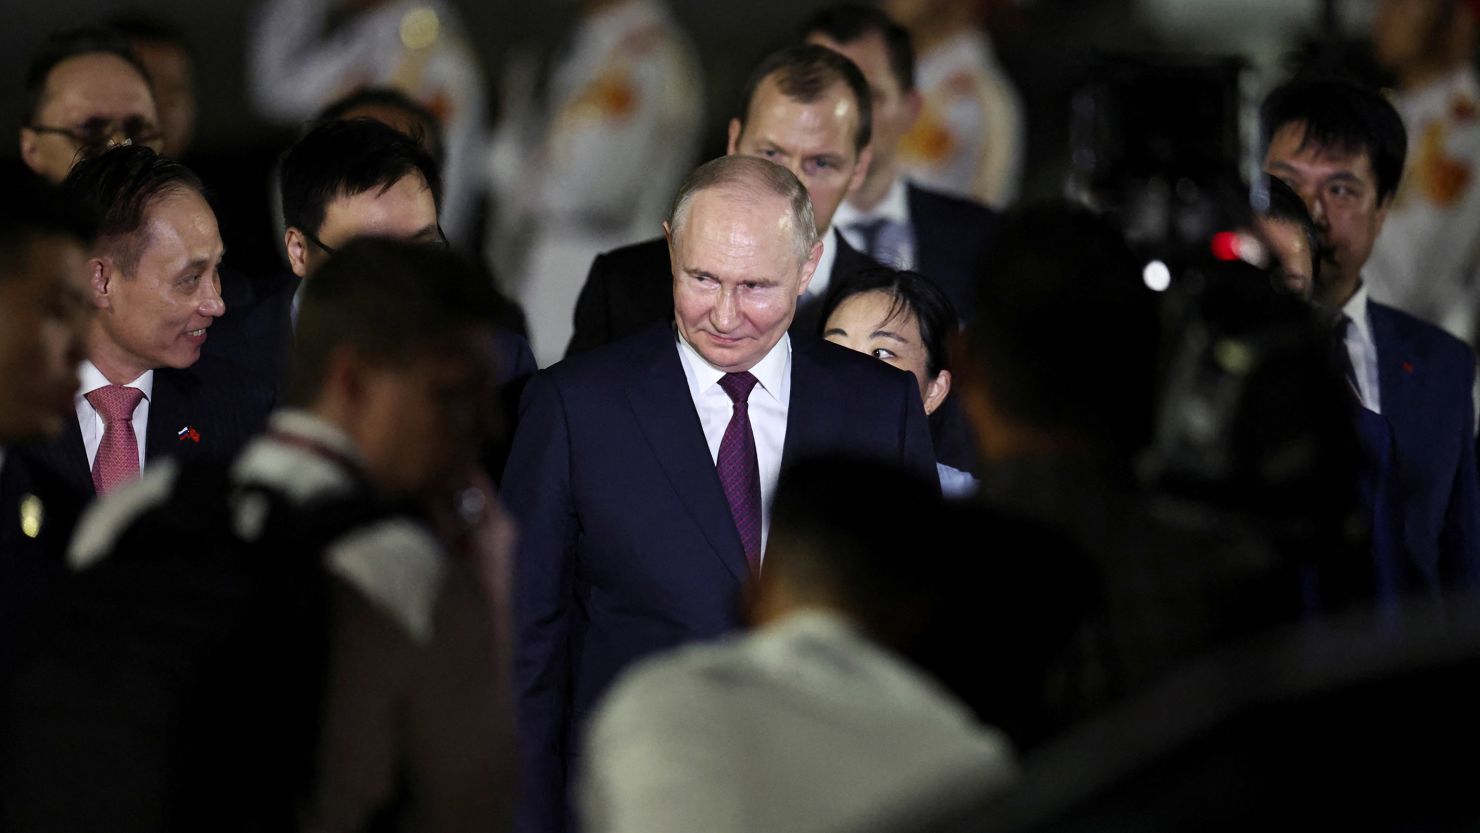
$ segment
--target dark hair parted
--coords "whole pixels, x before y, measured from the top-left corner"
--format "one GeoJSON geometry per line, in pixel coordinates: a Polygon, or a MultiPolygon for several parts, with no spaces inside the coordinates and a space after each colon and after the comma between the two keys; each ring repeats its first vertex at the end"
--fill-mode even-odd
{"type": "Polygon", "coordinates": [[[1256,193],[1253,203],[1254,212],[1257,217],[1274,222],[1293,225],[1300,229],[1307,242],[1313,276],[1319,273],[1321,246],[1319,231],[1302,198],[1285,182],[1277,177],[1267,175],[1261,178],[1263,193],[1256,193]]]}
{"type": "Polygon", "coordinates": [[[1158,297],[1144,285],[1143,265],[1110,222],[1074,205],[1055,203],[1014,209],[1003,216],[975,278],[975,311],[965,339],[973,361],[985,375],[985,387],[994,405],[1016,420],[1040,429],[1067,433],[1107,450],[1135,451],[1149,436],[1154,396],[1160,325],[1158,297]]]}
{"type": "Polygon", "coordinates": [[[424,350],[436,347],[456,331],[471,326],[489,326],[500,311],[500,302],[491,280],[465,258],[442,248],[386,239],[358,238],[333,255],[303,284],[288,391],[289,402],[299,406],[311,405],[318,396],[333,353],[348,347],[392,367],[412,360],[424,350]]]}
{"type": "Polygon", "coordinates": [[[785,48],[764,58],[751,74],[744,89],[739,118],[742,128],[748,118],[755,97],[762,83],[773,76],[780,91],[789,98],[804,103],[814,103],[837,84],[842,83],[849,89],[858,106],[858,120],[854,137],[855,151],[860,152],[870,143],[872,133],[871,94],[862,72],[849,59],[825,47],[807,44],[785,48]]]}
{"type": "Polygon", "coordinates": [[[284,155],[280,172],[280,184],[285,225],[316,235],[324,221],[327,207],[333,200],[375,190],[383,193],[408,174],[417,173],[426,181],[439,209],[441,204],[441,178],[437,164],[428,151],[413,138],[381,122],[366,118],[323,122],[315,126],[284,155]]]}
{"type": "Polygon", "coordinates": [[[952,572],[944,567],[960,555],[957,547],[924,545],[922,536],[942,535],[945,542],[952,539],[945,531],[948,510],[939,495],[937,485],[891,463],[843,455],[828,455],[799,460],[781,471],[775,495],[766,570],[798,589],[834,600],[869,637],[887,646],[902,646],[928,627],[929,617],[944,586],[949,586],[952,572]],[[890,495],[888,511],[880,511],[878,496],[882,488],[890,495]]]}
{"type": "Polygon", "coordinates": [[[355,90],[326,106],[313,121],[315,125],[328,122],[344,120],[356,111],[367,108],[387,108],[397,110],[412,118],[413,125],[408,135],[426,148],[440,167],[445,163],[444,141],[441,122],[432,111],[396,88],[379,86],[367,86],[355,90]]]}
{"type": "Polygon", "coordinates": [[[903,92],[913,90],[915,83],[915,56],[908,31],[881,10],[873,6],[857,3],[844,3],[824,8],[811,17],[802,28],[803,36],[822,35],[840,44],[848,45],[875,33],[883,39],[887,51],[891,71],[903,92]]]}
{"type": "Polygon", "coordinates": [[[906,315],[913,315],[918,325],[921,341],[926,350],[926,372],[933,379],[943,370],[949,370],[948,347],[950,337],[958,325],[959,318],[951,301],[935,283],[917,272],[878,267],[856,272],[833,284],[824,300],[820,319],[825,329],[827,321],[842,303],[852,297],[870,292],[882,292],[892,299],[885,322],[893,321],[906,315]]]}
{"type": "Polygon", "coordinates": [[[97,27],[87,27],[57,32],[48,37],[31,56],[26,76],[24,112],[26,125],[34,123],[44,95],[47,80],[54,68],[68,59],[89,54],[111,54],[123,60],[135,70],[152,90],[153,84],[149,74],[132,49],[126,36],[112,29],[97,27]]]}
{"type": "Polygon", "coordinates": [[[84,245],[90,245],[96,233],[97,221],[92,212],[54,185],[48,182],[18,161],[0,162],[0,190],[7,198],[0,202],[0,283],[22,272],[20,263],[32,241],[39,237],[54,236],[70,238],[84,245]]]}
{"type": "Polygon", "coordinates": [[[149,209],[162,197],[183,190],[190,190],[204,197],[204,187],[196,175],[182,164],[142,146],[119,146],[77,163],[60,186],[69,196],[96,213],[99,223],[97,231],[97,242],[109,251],[126,275],[134,268],[147,240],[144,232],[149,209]]]}
{"type": "Polygon", "coordinates": [[[1379,203],[1395,194],[1401,180],[1407,149],[1406,131],[1395,108],[1378,92],[1345,80],[1322,78],[1297,78],[1278,87],[1265,98],[1260,111],[1263,146],[1267,149],[1273,136],[1287,125],[1303,126],[1301,150],[1311,147],[1348,154],[1366,153],[1376,177],[1379,203]]]}

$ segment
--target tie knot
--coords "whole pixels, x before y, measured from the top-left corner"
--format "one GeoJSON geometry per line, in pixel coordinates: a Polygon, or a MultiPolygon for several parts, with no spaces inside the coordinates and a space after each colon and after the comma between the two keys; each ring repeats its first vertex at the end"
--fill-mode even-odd
{"type": "Polygon", "coordinates": [[[125,421],[132,419],[133,413],[143,397],[143,392],[136,388],[117,385],[108,385],[86,393],[85,398],[103,417],[106,422],[125,421]]]}
{"type": "Polygon", "coordinates": [[[731,398],[732,402],[738,405],[748,401],[748,397],[758,381],[750,372],[741,372],[739,373],[728,373],[719,380],[719,384],[731,398]]]}

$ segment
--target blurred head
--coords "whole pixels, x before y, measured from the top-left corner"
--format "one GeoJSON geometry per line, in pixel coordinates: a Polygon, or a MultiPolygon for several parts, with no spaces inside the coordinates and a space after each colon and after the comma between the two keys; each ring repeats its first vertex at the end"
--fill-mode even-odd
{"type": "Polygon", "coordinates": [[[1035,453],[1034,443],[1079,447],[1113,456],[1132,453],[1144,444],[1150,429],[1160,328],[1156,294],[1145,287],[1141,263],[1112,224],[1081,208],[1058,204],[1017,208],[1004,215],[989,255],[979,267],[975,283],[976,312],[958,355],[955,387],[974,426],[984,459],[1035,453]],[[1022,448],[1009,447],[1018,440],[1031,444],[1022,448]]]}
{"type": "Polygon", "coordinates": [[[58,184],[79,159],[125,142],[160,150],[164,145],[148,73],[122,36],[107,29],[81,29],[52,35],[31,58],[26,81],[26,119],[19,135],[21,158],[32,170],[58,184]]]}
{"type": "Polygon", "coordinates": [[[1300,197],[1287,184],[1275,177],[1265,177],[1266,199],[1255,203],[1255,224],[1274,256],[1276,287],[1306,300],[1311,300],[1314,292],[1314,277],[1318,269],[1320,256],[1319,231],[1300,197]]]}
{"type": "Polygon", "coordinates": [[[65,191],[97,212],[101,222],[88,267],[92,303],[96,308],[88,340],[88,357],[115,385],[129,382],[148,370],[161,367],[184,368],[196,363],[212,322],[226,311],[220,292],[219,267],[224,249],[213,211],[204,198],[202,184],[188,168],[145,147],[118,147],[79,164],[62,184],[65,191]]]}
{"type": "Polygon", "coordinates": [[[363,238],[352,242],[328,261],[303,288],[288,395],[289,401],[335,423],[351,437],[364,457],[375,487],[398,498],[432,495],[463,474],[474,461],[489,431],[494,398],[491,319],[497,308],[491,283],[473,266],[447,250],[398,241],[363,238]]]}
{"type": "Polygon", "coordinates": [[[734,156],[712,160],[694,171],[682,184],[665,229],[672,267],[677,332],[710,364],[727,372],[746,371],[758,363],[785,334],[794,316],[799,296],[805,292],[822,251],[805,188],[786,169],[760,159],[734,156]]]}
{"type": "Polygon", "coordinates": [[[399,90],[391,87],[364,87],[343,97],[327,106],[314,120],[316,124],[362,118],[374,120],[391,127],[416,140],[433,158],[440,170],[446,161],[441,123],[431,111],[399,90]]]}
{"type": "Polygon", "coordinates": [[[750,621],[759,627],[798,612],[821,609],[845,616],[873,640],[889,647],[903,646],[929,627],[941,586],[950,581],[949,561],[957,551],[954,547],[926,545],[933,535],[943,535],[949,513],[933,485],[892,464],[841,456],[829,456],[800,461],[781,472],[775,496],[765,568],[755,588],[750,621]],[[880,511],[881,495],[889,511],[880,511]]]}
{"type": "Polygon", "coordinates": [[[840,52],[858,67],[867,81],[871,99],[872,155],[869,179],[894,176],[895,154],[899,143],[915,122],[921,108],[921,98],[914,86],[914,55],[908,32],[876,7],[855,2],[827,7],[812,17],[803,28],[805,41],[840,52]]]}
{"type": "Polygon", "coordinates": [[[195,86],[194,58],[188,41],[180,30],[162,21],[148,17],[128,15],[113,19],[108,26],[128,40],[135,54],[150,76],[163,139],[162,154],[177,159],[182,158],[192,146],[196,127],[197,105],[195,86]]]}
{"type": "Polygon", "coordinates": [[[871,159],[871,95],[863,75],[848,59],[825,47],[809,45],[787,48],[764,59],[752,74],[745,91],[742,116],[730,120],[728,153],[763,158],[789,169],[809,192],[818,232],[826,231],[839,204],[863,184],[871,159]]]}
{"type": "Polygon", "coordinates": [[[80,207],[64,198],[62,193],[28,169],[7,164],[0,175],[7,198],[0,202],[0,322],[0,391],[0,445],[53,436],[73,414],[73,396],[78,387],[77,366],[84,357],[84,338],[89,306],[87,299],[87,256],[95,225],[80,207]]]}
{"type": "Polygon", "coordinates": [[[283,158],[280,175],[286,249],[292,271],[301,278],[311,274],[336,251],[357,237],[378,237],[430,244],[445,243],[438,222],[441,181],[435,161],[415,139],[376,120],[360,118],[322,123],[311,129],[283,158]]]}
{"type": "Polygon", "coordinates": [[[1321,235],[1321,260],[1315,279],[1315,298],[1330,306],[1340,307],[1357,291],[1360,275],[1383,224],[1402,175],[1407,146],[1406,133],[1398,113],[1380,94],[1343,81],[1295,80],[1275,89],[1265,100],[1260,113],[1266,144],[1263,171],[1286,182],[1303,199],[1321,235]]]}
{"type": "Polygon", "coordinates": [[[948,340],[957,327],[957,316],[949,298],[931,281],[915,272],[878,268],[851,275],[831,289],[823,306],[823,338],[909,371],[916,377],[927,414],[933,413],[948,396],[951,385],[951,374],[947,367],[948,340]]]}

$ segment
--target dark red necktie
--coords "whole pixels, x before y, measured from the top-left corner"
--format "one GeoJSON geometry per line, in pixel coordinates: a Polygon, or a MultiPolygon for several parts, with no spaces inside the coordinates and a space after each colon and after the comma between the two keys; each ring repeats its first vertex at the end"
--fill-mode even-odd
{"type": "Polygon", "coordinates": [[[143,392],[139,389],[117,385],[108,385],[88,393],[84,396],[104,420],[104,432],[93,464],[92,475],[96,493],[101,496],[119,485],[135,479],[139,473],[139,450],[132,422],[133,414],[143,398],[143,392]]]}
{"type": "Polygon", "coordinates": [[[727,374],[718,382],[734,403],[732,416],[723,436],[716,462],[718,474],[752,574],[758,574],[760,569],[762,517],[760,482],[756,446],[748,413],[748,398],[758,380],[748,372],[727,374]]]}

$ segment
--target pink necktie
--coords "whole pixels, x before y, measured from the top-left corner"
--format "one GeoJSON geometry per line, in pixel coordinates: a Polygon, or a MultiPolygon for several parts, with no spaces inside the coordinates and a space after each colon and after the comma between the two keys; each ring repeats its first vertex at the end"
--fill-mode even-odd
{"type": "Polygon", "coordinates": [[[131,480],[139,473],[139,454],[136,436],[132,424],[133,413],[143,397],[142,390],[118,385],[109,385],[85,394],[85,398],[104,419],[105,428],[92,469],[92,478],[97,494],[103,495],[116,486],[131,480]]]}
{"type": "Polygon", "coordinates": [[[732,417],[723,436],[717,458],[717,470],[752,575],[759,575],[761,563],[762,506],[757,450],[748,413],[748,397],[758,381],[750,372],[727,373],[718,383],[732,400],[732,417]]]}

